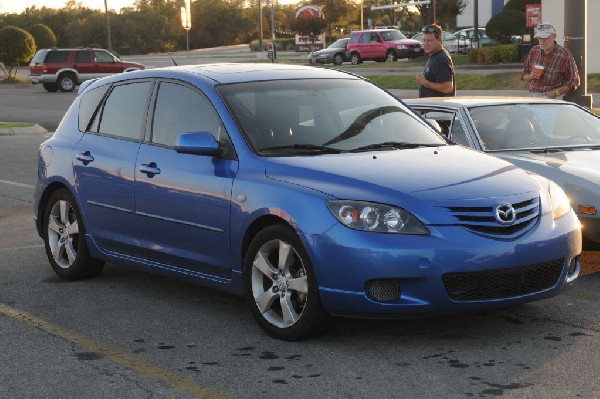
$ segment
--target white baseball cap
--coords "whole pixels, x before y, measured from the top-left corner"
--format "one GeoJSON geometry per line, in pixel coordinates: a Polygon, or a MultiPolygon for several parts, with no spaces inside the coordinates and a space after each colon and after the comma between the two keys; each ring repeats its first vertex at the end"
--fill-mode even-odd
{"type": "Polygon", "coordinates": [[[534,38],[547,38],[552,34],[556,35],[556,31],[554,27],[550,24],[541,24],[536,27],[536,32],[534,36],[534,38]]]}

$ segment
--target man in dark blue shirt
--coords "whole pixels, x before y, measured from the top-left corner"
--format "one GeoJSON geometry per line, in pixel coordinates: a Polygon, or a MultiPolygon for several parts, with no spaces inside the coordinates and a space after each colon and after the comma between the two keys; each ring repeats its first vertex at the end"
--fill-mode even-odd
{"type": "Polygon", "coordinates": [[[442,28],[437,24],[428,25],[423,28],[423,45],[425,53],[429,55],[423,74],[417,76],[416,81],[420,85],[419,92],[419,97],[454,96],[456,92],[454,68],[450,55],[443,47],[443,41],[442,28]]]}

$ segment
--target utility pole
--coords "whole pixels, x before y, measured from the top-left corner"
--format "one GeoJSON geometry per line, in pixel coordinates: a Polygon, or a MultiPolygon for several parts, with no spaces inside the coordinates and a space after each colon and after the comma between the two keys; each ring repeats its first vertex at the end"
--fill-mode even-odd
{"type": "Polygon", "coordinates": [[[473,42],[471,44],[471,46],[476,48],[480,48],[479,28],[478,17],[478,0],[474,0],[474,18],[473,27],[474,29],[472,37],[472,41],[473,41],[474,38],[475,42],[475,45],[473,46],[473,42]]]}
{"type": "Polygon", "coordinates": [[[263,48],[263,44],[262,42],[263,38],[262,21],[262,9],[261,0],[258,0],[258,41],[259,39],[258,48],[258,52],[262,52],[263,48]]]}
{"type": "Polygon", "coordinates": [[[111,51],[112,51],[111,33],[110,30],[110,22],[108,9],[107,4],[107,0],[104,0],[105,12],[106,16],[107,34],[107,38],[108,50],[111,51]]]}
{"type": "Polygon", "coordinates": [[[573,54],[580,76],[580,86],[572,93],[564,97],[566,101],[570,101],[591,109],[592,105],[592,96],[587,94],[587,4],[587,0],[564,0],[564,7],[565,11],[564,22],[565,27],[564,38],[565,47],[573,54]]]}

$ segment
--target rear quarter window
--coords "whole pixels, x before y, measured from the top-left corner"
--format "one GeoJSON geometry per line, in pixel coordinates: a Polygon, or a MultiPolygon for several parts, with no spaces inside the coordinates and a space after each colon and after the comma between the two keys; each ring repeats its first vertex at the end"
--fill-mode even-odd
{"type": "Polygon", "coordinates": [[[91,120],[94,117],[95,113],[99,106],[101,101],[109,86],[110,85],[106,85],[88,91],[83,94],[80,101],[79,112],[79,130],[83,132],[87,130],[91,120]]]}
{"type": "Polygon", "coordinates": [[[46,58],[45,63],[64,63],[68,61],[69,53],[69,51],[49,51],[47,54],[46,58]]]}

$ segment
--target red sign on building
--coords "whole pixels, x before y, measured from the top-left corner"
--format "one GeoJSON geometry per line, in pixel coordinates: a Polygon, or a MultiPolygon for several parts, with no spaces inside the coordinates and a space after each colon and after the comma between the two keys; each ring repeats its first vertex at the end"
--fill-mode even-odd
{"type": "Polygon", "coordinates": [[[526,27],[534,27],[538,26],[541,22],[541,4],[526,4],[526,27]]]}

